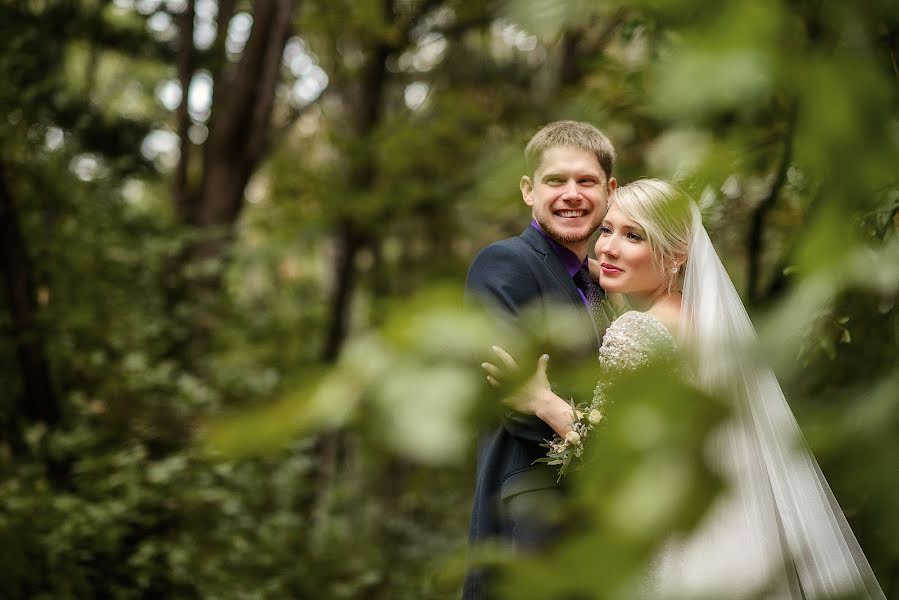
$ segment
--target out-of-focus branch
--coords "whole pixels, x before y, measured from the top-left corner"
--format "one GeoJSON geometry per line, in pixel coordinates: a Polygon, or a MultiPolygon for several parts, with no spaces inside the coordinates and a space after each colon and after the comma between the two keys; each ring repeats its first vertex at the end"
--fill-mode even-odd
{"type": "Polygon", "coordinates": [[[11,325],[22,384],[22,390],[13,419],[21,415],[30,420],[53,424],[60,418],[60,409],[57,396],[53,388],[49,361],[45,353],[37,326],[36,290],[34,281],[32,264],[27,249],[27,244],[19,223],[19,216],[12,190],[7,180],[6,163],[0,157],[0,262],[10,309],[11,325]]]}
{"type": "Polygon", "coordinates": [[[225,70],[217,80],[209,126],[210,130],[205,149],[203,179],[200,202],[194,217],[194,224],[201,226],[229,226],[236,218],[242,205],[241,198],[248,179],[266,151],[270,137],[270,119],[280,73],[284,46],[291,31],[294,8],[294,0],[274,0],[257,4],[253,19],[253,27],[243,54],[238,63],[225,70]]]}
{"type": "Polygon", "coordinates": [[[276,12],[267,42],[265,53],[266,58],[263,62],[258,77],[258,84],[260,92],[250,118],[250,130],[255,134],[248,142],[250,155],[256,163],[265,152],[270,136],[270,119],[276,95],[277,84],[280,76],[281,68],[281,58],[292,27],[293,7],[293,0],[281,0],[280,9],[276,12]]]}
{"type": "Polygon", "coordinates": [[[786,180],[788,170],[792,161],[796,114],[796,109],[793,107],[788,118],[787,129],[783,143],[783,151],[770,189],[766,196],[753,212],[746,242],[748,266],[746,290],[748,302],[753,305],[760,300],[759,293],[759,283],[761,271],[762,238],[764,234],[765,222],[770,211],[775,207],[786,180]]]}
{"type": "Polygon", "coordinates": [[[190,209],[190,196],[188,180],[188,174],[191,143],[188,134],[191,123],[189,115],[189,88],[193,74],[192,62],[195,3],[191,0],[186,3],[186,7],[178,20],[179,33],[178,38],[178,51],[176,61],[176,67],[178,79],[181,89],[181,100],[176,112],[177,132],[180,144],[179,158],[173,182],[173,192],[176,209],[183,220],[188,220],[187,214],[190,209]]]}
{"type": "Polygon", "coordinates": [[[569,29],[564,32],[562,40],[562,63],[560,68],[559,79],[560,84],[564,86],[572,86],[578,84],[587,73],[584,63],[585,58],[595,56],[603,52],[617,30],[626,17],[627,11],[622,8],[613,13],[603,25],[594,32],[589,29],[569,29]]]}

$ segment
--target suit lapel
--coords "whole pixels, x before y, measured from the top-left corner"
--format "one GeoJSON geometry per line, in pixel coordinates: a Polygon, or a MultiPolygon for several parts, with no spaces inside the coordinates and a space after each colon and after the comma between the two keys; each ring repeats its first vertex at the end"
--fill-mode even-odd
{"type": "Polygon", "coordinates": [[[538,231],[534,227],[529,225],[521,234],[521,239],[535,250],[542,255],[544,263],[548,269],[561,286],[567,293],[574,304],[585,309],[586,307],[571,276],[570,276],[545,237],[538,231]]]}

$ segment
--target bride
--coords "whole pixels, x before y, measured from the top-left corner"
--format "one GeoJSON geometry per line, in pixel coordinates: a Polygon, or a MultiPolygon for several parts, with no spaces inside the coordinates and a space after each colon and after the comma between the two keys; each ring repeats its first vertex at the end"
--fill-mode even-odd
{"type": "MultiPolygon", "coordinates": [[[[697,386],[735,399],[731,418],[709,441],[712,464],[727,483],[727,491],[714,503],[696,529],[688,537],[667,540],[653,560],[644,587],[646,596],[683,597],[766,597],[795,599],[848,597],[884,598],[883,592],[813,456],[801,444],[800,430],[772,372],[736,353],[756,341],[753,326],[703,226],[698,208],[681,190],[661,180],[642,179],[616,190],[599,232],[594,268],[605,291],[624,294],[632,308],[613,322],[605,334],[599,357],[601,369],[614,373],[637,368],[659,353],[683,349],[692,357],[691,374],[697,386]]],[[[550,445],[550,457],[565,468],[589,440],[582,438],[601,417],[607,389],[600,382],[588,411],[572,413],[571,405],[552,391],[546,377],[547,355],[539,359],[537,373],[516,401],[517,409],[537,415],[557,433],[550,445]]],[[[501,348],[495,348],[503,366],[484,364],[493,385],[516,363],[501,348]]]]}

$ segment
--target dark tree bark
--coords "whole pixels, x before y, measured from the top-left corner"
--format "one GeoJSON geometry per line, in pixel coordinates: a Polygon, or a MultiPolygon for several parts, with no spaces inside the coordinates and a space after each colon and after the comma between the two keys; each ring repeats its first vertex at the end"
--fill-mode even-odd
{"type": "MultiPolygon", "coordinates": [[[[193,72],[193,3],[189,3],[180,20],[179,51],[176,63],[182,90],[182,102],[177,112],[178,130],[182,151],[174,184],[174,195],[179,214],[186,225],[212,233],[204,242],[193,247],[189,253],[190,258],[210,258],[220,254],[243,207],[244,191],[250,178],[269,151],[272,114],[285,44],[291,33],[295,4],[294,0],[273,0],[257,4],[253,17],[253,26],[243,54],[237,64],[226,66],[215,80],[208,136],[203,148],[201,179],[197,187],[191,185],[188,176],[190,142],[187,137],[190,121],[187,111],[187,92],[193,72]]],[[[234,10],[234,1],[222,1],[219,6],[218,24],[219,36],[214,46],[221,54],[219,62],[224,63],[224,34],[234,10]]]]}
{"type": "Polygon", "coordinates": [[[5,162],[0,158],[0,258],[10,310],[13,338],[24,392],[17,398],[16,413],[33,422],[55,423],[60,417],[60,405],[53,387],[49,363],[36,322],[37,313],[36,296],[32,265],[27,250],[26,241],[21,230],[15,201],[7,176],[5,162]]]}
{"type": "MultiPolygon", "coordinates": [[[[759,295],[758,304],[769,304],[773,302],[783,295],[787,290],[790,282],[787,270],[799,244],[798,238],[794,237],[793,241],[778,262],[773,271],[772,277],[765,289],[763,293],[759,295]]],[[[822,203],[822,195],[819,191],[812,199],[805,211],[808,214],[815,214],[822,203]]]]}
{"type": "Polygon", "coordinates": [[[899,56],[897,56],[897,47],[899,47],[899,29],[894,26],[889,29],[883,36],[884,42],[889,54],[890,62],[894,76],[899,80],[899,56]]]}
{"type": "Polygon", "coordinates": [[[747,276],[747,298],[750,305],[755,305],[763,298],[760,288],[762,251],[762,244],[767,216],[776,205],[782,189],[786,181],[787,172],[792,161],[795,113],[795,109],[791,114],[784,142],[783,152],[769,192],[752,213],[746,244],[748,265],[747,276]]]}
{"type": "Polygon", "coordinates": [[[600,27],[589,27],[582,29],[568,29],[563,34],[561,42],[561,62],[559,72],[559,86],[568,88],[579,84],[590,70],[586,60],[600,55],[611,40],[617,29],[626,17],[626,10],[620,9],[610,16],[606,22],[600,27]]]}
{"type": "Polygon", "coordinates": [[[188,108],[189,88],[193,74],[193,41],[195,10],[195,5],[194,1],[189,1],[184,11],[179,18],[178,51],[176,57],[176,67],[178,79],[181,89],[181,101],[176,111],[177,129],[180,144],[179,153],[179,158],[175,174],[173,189],[175,203],[177,212],[183,220],[187,217],[186,213],[189,202],[188,173],[191,144],[188,134],[191,123],[188,108]]]}
{"type": "MultiPolygon", "coordinates": [[[[355,263],[358,252],[364,247],[366,240],[361,225],[355,223],[350,216],[340,222],[337,232],[337,259],[335,267],[335,283],[329,304],[331,310],[329,316],[326,336],[321,355],[323,362],[335,362],[348,332],[349,311],[357,278],[355,263]]],[[[355,114],[359,115],[353,129],[356,139],[367,139],[378,125],[382,109],[384,91],[387,79],[386,62],[391,50],[385,43],[378,43],[371,52],[362,75],[355,114]]],[[[363,189],[370,185],[376,174],[375,159],[367,145],[362,151],[357,163],[353,167],[350,174],[353,187],[363,189]]]]}
{"type": "Polygon", "coordinates": [[[214,324],[203,309],[220,295],[223,272],[221,268],[189,280],[185,278],[185,266],[193,262],[209,259],[223,259],[244,204],[244,192],[251,177],[269,152],[272,128],[272,115],[285,45],[292,32],[296,0],[272,0],[256,3],[251,32],[239,61],[233,65],[226,61],[224,39],[235,8],[235,0],[222,0],[218,8],[218,36],[213,45],[213,62],[221,67],[215,76],[208,136],[203,145],[200,169],[191,168],[192,151],[188,135],[190,120],[187,110],[188,89],[196,64],[196,52],[193,46],[193,1],[180,17],[179,49],[176,62],[178,77],[182,87],[182,102],[177,113],[177,126],[182,150],[173,185],[174,204],[182,223],[198,235],[178,256],[173,257],[166,271],[167,304],[172,312],[187,297],[197,309],[178,326],[181,339],[176,340],[170,354],[179,356],[189,364],[191,354],[201,354],[214,324]],[[200,174],[192,178],[191,172],[200,174]]]}
{"type": "MultiPolygon", "coordinates": [[[[425,0],[409,15],[398,24],[399,35],[392,40],[372,39],[366,53],[366,60],[357,82],[347,82],[345,103],[356,117],[352,127],[352,134],[355,140],[368,140],[381,122],[385,92],[389,83],[388,58],[410,44],[413,30],[431,10],[440,5],[439,0],[425,0]]],[[[349,310],[357,283],[356,257],[363,248],[376,246],[376,242],[362,224],[354,222],[350,216],[340,222],[336,230],[337,258],[335,284],[329,302],[330,310],[326,335],[321,354],[322,361],[335,362],[348,333],[349,310]]],[[[364,189],[370,186],[377,176],[377,162],[366,144],[349,170],[353,188],[364,189]]],[[[455,25],[452,35],[460,35],[465,28],[472,28],[486,25],[490,19],[480,17],[455,25]]],[[[384,0],[384,14],[397,15],[393,0],[384,0]]],[[[485,15],[489,15],[491,10],[485,10],[485,15]]]]}
{"type": "Polygon", "coordinates": [[[584,71],[583,62],[584,58],[579,48],[583,34],[582,30],[569,30],[564,31],[561,42],[561,50],[562,54],[561,63],[559,71],[559,83],[563,86],[567,87],[572,85],[580,80],[584,71]]]}
{"type": "Polygon", "coordinates": [[[230,227],[237,219],[243,206],[243,194],[250,177],[269,149],[271,117],[285,44],[291,32],[294,4],[293,0],[273,0],[257,4],[253,17],[253,27],[244,52],[239,62],[231,68],[225,70],[216,81],[208,138],[204,147],[203,175],[199,193],[187,212],[188,223],[201,228],[230,227]]]}
{"type": "Polygon", "coordinates": [[[331,309],[326,336],[321,355],[322,360],[329,363],[335,362],[349,331],[349,316],[353,295],[356,288],[357,272],[355,263],[359,250],[365,246],[366,241],[363,235],[351,221],[344,221],[341,225],[337,238],[337,255],[334,268],[335,272],[335,280],[329,305],[331,309]]]}

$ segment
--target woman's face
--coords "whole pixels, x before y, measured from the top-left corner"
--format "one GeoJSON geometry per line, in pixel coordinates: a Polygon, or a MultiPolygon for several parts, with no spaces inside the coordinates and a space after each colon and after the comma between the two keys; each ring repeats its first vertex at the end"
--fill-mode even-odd
{"type": "Polygon", "coordinates": [[[646,234],[638,224],[624,215],[614,203],[607,213],[600,226],[600,234],[595,247],[596,255],[601,266],[600,285],[608,292],[616,292],[632,295],[638,298],[652,298],[668,287],[664,272],[654,262],[646,234]]]}

